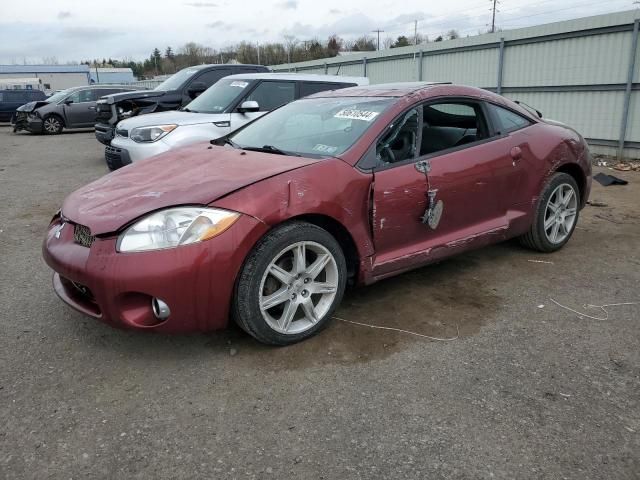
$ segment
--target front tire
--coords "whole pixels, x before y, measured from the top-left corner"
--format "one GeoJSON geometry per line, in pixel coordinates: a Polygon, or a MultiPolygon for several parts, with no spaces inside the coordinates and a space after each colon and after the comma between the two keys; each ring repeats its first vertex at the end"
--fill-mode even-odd
{"type": "Polygon", "coordinates": [[[247,258],[236,284],[232,308],[233,317],[240,327],[261,342],[273,345],[289,345],[311,337],[329,324],[332,315],[342,299],[346,284],[347,271],[345,258],[340,246],[333,236],[320,227],[304,222],[291,222],[275,228],[262,238],[247,258]]]}
{"type": "Polygon", "coordinates": [[[62,119],[56,115],[49,115],[43,119],[43,133],[47,135],[53,135],[60,134],[64,127],[62,119]]]}
{"type": "Polygon", "coordinates": [[[528,248],[546,253],[557,251],[567,243],[572,235],[578,220],[580,199],[578,186],[574,178],[565,173],[555,173],[543,187],[530,230],[520,238],[520,242],[528,248]]]}

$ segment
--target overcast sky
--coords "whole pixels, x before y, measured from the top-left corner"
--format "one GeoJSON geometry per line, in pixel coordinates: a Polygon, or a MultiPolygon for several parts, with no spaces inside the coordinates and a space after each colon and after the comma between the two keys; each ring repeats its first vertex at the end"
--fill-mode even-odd
{"type": "MultiPolygon", "coordinates": [[[[243,40],[254,42],[281,41],[285,35],[292,35],[301,40],[317,37],[323,39],[334,33],[347,39],[370,33],[374,28],[386,30],[380,37],[413,34],[414,20],[418,20],[418,31],[432,38],[451,29],[457,29],[463,36],[476,34],[490,25],[492,0],[449,0],[445,1],[403,0],[177,0],[163,2],[158,0],[135,0],[98,2],[94,0],[30,0],[25,3],[13,0],[0,0],[0,63],[37,63],[46,57],[56,57],[60,63],[95,58],[132,58],[138,60],[147,57],[155,46],[163,50],[169,45],[176,51],[189,40],[217,48],[221,48],[243,40]]],[[[635,8],[632,0],[500,0],[496,26],[508,29],[635,8]]]]}

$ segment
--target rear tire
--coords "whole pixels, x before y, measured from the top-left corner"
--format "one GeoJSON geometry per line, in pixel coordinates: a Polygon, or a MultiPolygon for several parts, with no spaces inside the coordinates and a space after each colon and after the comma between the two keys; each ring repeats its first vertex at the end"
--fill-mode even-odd
{"type": "Polygon", "coordinates": [[[333,236],[320,227],[304,222],[290,222],[277,227],[262,238],[248,256],[236,283],[232,305],[232,316],[240,327],[262,343],[274,345],[289,345],[313,336],[328,325],[335,310],[340,303],[346,286],[347,271],[345,258],[340,246],[333,236]]]}
{"type": "Polygon", "coordinates": [[[47,135],[56,135],[61,133],[64,127],[62,119],[56,115],[48,115],[43,120],[43,133],[47,135]]]}
{"type": "Polygon", "coordinates": [[[557,251],[567,243],[572,235],[578,220],[580,200],[579,189],[574,178],[565,173],[555,173],[544,186],[541,193],[530,230],[519,238],[521,244],[530,249],[545,253],[557,251]]]}

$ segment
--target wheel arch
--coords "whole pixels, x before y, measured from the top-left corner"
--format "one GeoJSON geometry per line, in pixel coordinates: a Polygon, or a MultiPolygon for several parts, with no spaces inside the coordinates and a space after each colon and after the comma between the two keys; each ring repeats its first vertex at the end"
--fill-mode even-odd
{"type": "Polygon", "coordinates": [[[584,203],[587,185],[587,181],[586,176],[583,170],[578,163],[565,163],[556,169],[555,173],[564,173],[569,175],[575,180],[579,190],[580,200],[580,206],[583,207],[584,203]]]}
{"type": "Polygon", "coordinates": [[[42,118],[43,122],[49,117],[56,117],[61,121],[63,129],[65,126],[66,128],[66,123],[64,117],[60,113],[56,112],[52,112],[45,114],[42,118]]]}
{"type": "Polygon", "coordinates": [[[271,226],[274,228],[284,223],[295,221],[299,221],[309,223],[324,229],[334,237],[341,247],[347,264],[348,284],[353,284],[357,282],[359,272],[360,256],[355,242],[350,232],[341,222],[330,216],[323,214],[308,213],[292,217],[279,224],[271,226]]]}

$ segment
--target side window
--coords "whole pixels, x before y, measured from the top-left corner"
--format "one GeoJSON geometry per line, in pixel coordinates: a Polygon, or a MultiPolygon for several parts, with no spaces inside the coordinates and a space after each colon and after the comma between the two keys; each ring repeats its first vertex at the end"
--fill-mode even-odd
{"type": "Polygon", "coordinates": [[[4,99],[4,95],[6,95],[2,92],[0,92],[0,102],[6,101],[4,99]]]}
{"type": "Polygon", "coordinates": [[[529,126],[532,122],[524,117],[516,113],[509,110],[492,104],[491,107],[495,113],[501,125],[501,129],[502,133],[509,133],[529,126]]]}
{"type": "Polygon", "coordinates": [[[214,84],[219,80],[224,77],[230,75],[231,71],[228,69],[214,69],[201,74],[202,75],[197,76],[191,83],[196,82],[201,82],[205,84],[207,88],[214,84]]]}
{"type": "Polygon", "coordinates": [[[90,89],[80,90],[75,92],[66,99],[72,100],[74,104],[75,103],[91,102],[96,100],[96,90],[90,89]]]}
{"type": "Polygon", "coordinates": [[[270,111],[282,105],[290,102],[295,99],[295,82],[269,81],[262,81],[245,99],[245,101],[256,101],[260,107],[260,111],[270,111]]]}
{"type": "Polygon", "coordinates": [[[472,143],[489,137],[487,125],[480,104],[461,102],[446,102],[448,103],[429,104],[423,106],[423,126],[420,150],[420,155],[426,155],[472,143]]]}
{"type": "Polygon", "coordinates": [[[376,144],[376,158],[378,164],[387,164],[398,163],[416,158],[418,151],[418,138],[419,114],[418,109],[414,108],[408,112],[393,125],[389,130],[376,144]]]}
{"type": "Polygon", "coordinates": [[[333,83],[311,82],[301,82],[300,89],[300,96],[303,97],[316,93],[329,90],[335,90],[352,86],[355,86],[355,84],[341,83],[333,83]]]}

